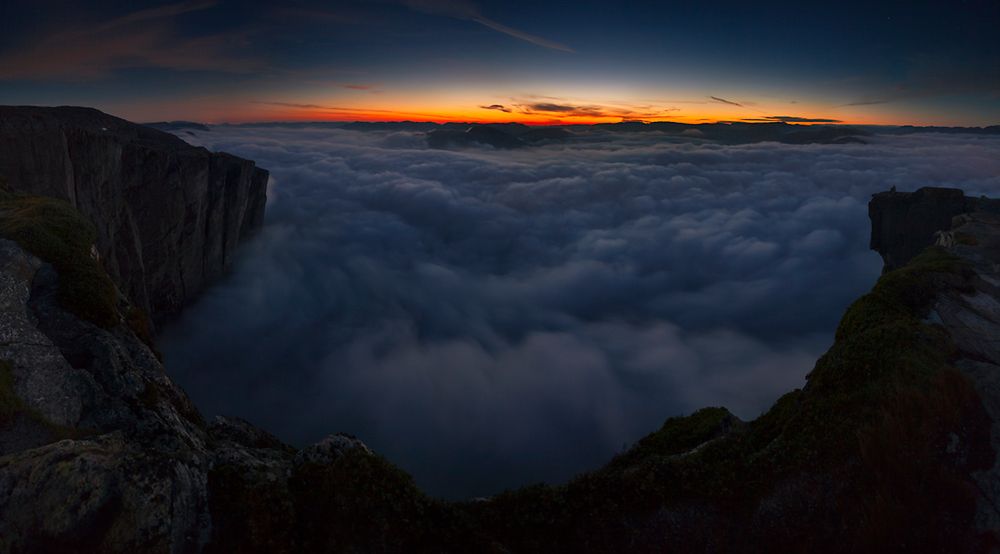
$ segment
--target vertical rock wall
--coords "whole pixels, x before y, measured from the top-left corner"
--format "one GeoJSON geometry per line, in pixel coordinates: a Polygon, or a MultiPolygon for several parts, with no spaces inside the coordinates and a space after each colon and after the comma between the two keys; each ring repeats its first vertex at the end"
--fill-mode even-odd
{"type": "Polygon", "coordinates": [[[173,135],[131,123],[89,108],[0,107],[0,176],[13,191],[67,199],[97,226],[99,251],[105,268],[126,294],[158,322],[175,314],[232,265],[236,246],[262,225],[268,173],[248,160],[191,146],[173,135]]]}
{"type": "Polygon", "coordinates": [[[935,243],[935,232],[951,230],[954,216],[978,211],[1000,213],[1000,200],[967,197],[962,190],[949,188],[925,187],[913,192],[888,191],[875,194],[869,204],[869,215],[872,225],[870,247],[881,255],[885,263],[884,271],[889,271],[903,266],[927,247],[935,243]]]}

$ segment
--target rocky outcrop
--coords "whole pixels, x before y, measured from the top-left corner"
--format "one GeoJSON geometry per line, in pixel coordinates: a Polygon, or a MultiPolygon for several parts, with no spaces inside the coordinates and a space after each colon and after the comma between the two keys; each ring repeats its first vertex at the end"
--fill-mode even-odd
{"type": "Polygon", "coordinates": [[[59,275],[49,266],[8,240],[0,240],[0,274],[2,278],[0,329],[5,330],[0,351],[9,402],[0,418],[0,552],[115,551],[193,552],[207,539],[207,474],[212,460],[200,415],[181,390],[173,386],[153,352],[123,323],[106,330],[65,310],[57,298],[59,275]]]}
{"type": "Polygon", "coordinates": [[[232,265],[237,245],[262,225],[268,174],[246,159],[193,147],[171,134],[131,123],[88,108],[0,107],[0,177],[12,191],[66,199],[97,226],[97,247],[105,268],[129,299],[158,322],[175,314],[232,265]]]}
{"type": "MultiPolygon", "coordinates": [[[[948,244],[948,250],[967,263],[975,276],[968,280],[966,287],[947,290],[938,295],[928,318],[947,329],[955,345],[956,353],[953,363],[973,383],[992,422],[990,429],[990,443],[994,452],[1000,452],[1000,262],[1000,215],[986,212],[974,212],[953,217],[948,235],[958,238],[948,244]]],[[[981,532],[1000,531],[1000,457],[996,457],[993,464],[976,471],[973,475],[977,491],[976,525],[981,532]]]]}
{"type": "MultiPolygon", "coordinates": [[[[296,552],[298,521],[313,521],[310,512],[298,518],[296,504],[312,489],[302,472],[321,474],[327,468],[359,463],[358,458],[378,459],[359,439],[335,434],[300,451],[242,420],[222,417],[207,425],[185,394],[170,381],[154,351],[127,325],[128,299],[119,295],[119,323],[107,329],[77,316],[62,305],[58,292],[61,274],[11,240],[0,239],[0,553],[23,552],[296,552]]],[[[371,511],[360,511],[359,517],[370,517],[371,511]]],[[[314,528],[324,529],[317,519],[314,528]]]]}
{"type": "Polygon", "coordinates": [[[936,242],[935,232],[948,231],[952,228],[952,220],[956,215],[978,211],[1000,213],[1000,200],[967,197],[961,190],[949,188],[925,187],[913,192],[898,192],[894,190],[875,194],[869,204],[869,214],[872,224],[870,247],[881,255],[884,261],[884,272],[902,267],[927,247],[936,242]]]}

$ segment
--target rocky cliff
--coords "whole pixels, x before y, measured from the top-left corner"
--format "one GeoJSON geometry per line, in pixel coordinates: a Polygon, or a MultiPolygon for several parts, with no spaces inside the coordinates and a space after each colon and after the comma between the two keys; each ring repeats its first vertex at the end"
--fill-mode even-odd
{"type": "MultiPolygon", "coordinates": [[[[958,191],[878,194],[872,201],[873,242],[894,266],[844,314],[831,349],[818,360],[804,388],[787,393],[758,419],[744,423],[722,408],[706,408],[689,416],[674,418],[605,465],[559,486],[531,486],[473,502],[445,503],[422,494],[410,477],[350,435],[335,435],[299,451],[241,420],[223,418],[207,423],[165,373],[140,318],[118,261],[117,281],[104,272],[113,263],[95,247],[110,223],[87,213],[79,198],[100,196],[77,188],[67,200],[0,193],[0,552],[894,552],[985,552],[998,550],[1000,470],[996,453],[1000,443],[1000,220],[958,191]]],[[[156,190],[156,170],[170,183],[177,160],[148,166],[142,182],[156,190]]],[[[181,219],[173,237],[204,231],[207,219],[181,219]]],[[[163,264],[173,267],[186,257],[164,250],[163,264]]],[[[156,288],[145,287],[146,301],[156,306],[156,288]]],[[[78,181],[86,188],[105,181],[78,181]]]]}
{"type": "Polygon", "coordinates": [[[231,266],[237,245],[262,225],[268,174],[246,159],[193,147],[171,134],[131,123],[88,108],[0,107],[0,176],[12,191],[66,199],[97,227],[96,245],[104,267],[131,301],[158,322],[174,314],[231,266]]]}
{"type": "Polygon", "coordinates": [[[913,192],[898,192],[894,190],[875,194],[869,205],[869,215],[872,223],[871,248],[883,256],[884,272],[901,267],[936,241],[935,233],[952,230],[952,219],[957,215],[976,212],[1000,213],[1000,200],[967,197],[960,189],[925,187],[913,192]]]}
{"type": "MultiPolygon", "coordinates": [[[[302,469],[326,464],[356,449],[375,458],[358,439],[337,435],[299,452],[241,421],[222,418],[207,424],[183,392],[170,381],[152,348],[148,330],[130,316],[135,306],[104,272],[93,245],[97,231],[67,201],[0,192],[0,552],[200,552],[207,548],[235,552],[216,537],[225,529],[247,529],[239,504],[232,504],[233,473],[263,488],[273,481],[283,487],[302,469]]],[[[285,523],[293,512],[277,503],[274,520],[285,523]]],[[[285,527],[257,531],[280,537],[285,527]]]]}

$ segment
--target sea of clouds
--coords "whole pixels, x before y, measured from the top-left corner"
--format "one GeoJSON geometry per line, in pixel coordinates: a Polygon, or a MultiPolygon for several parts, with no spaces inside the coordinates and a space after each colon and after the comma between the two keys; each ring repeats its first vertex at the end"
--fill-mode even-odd
{"type": "Polygon", "coordinates": [[[161,337],[169,371],[206,413],[241,416],[300,446],[336,431],[350,432],[405,469],[430,493],[451,498],[485,495],[536,481],[560,482],[585,469],[594,468],[671,417],[708,405],[724,405],[743,418],[754,418],[784,392],[802,386],[817,357],[830,345],[836,324],[850,302],[870,288],[881,270],[880,256],[868,250],[867,202],[872,193],[891,187],[956,186],[972,194],[1000,194],[1000,138],[937,134],[873,137],[866,145],[723,145],[680,141],[652,133],[591,133],[571,142],[513,151],[428,149],[421,133],[348,131],[328,127],[222,126],[184,138],[193,143],[247,157],[272,172],[266,226],[244,249],[232,275],[208,293],[161,337]]]}

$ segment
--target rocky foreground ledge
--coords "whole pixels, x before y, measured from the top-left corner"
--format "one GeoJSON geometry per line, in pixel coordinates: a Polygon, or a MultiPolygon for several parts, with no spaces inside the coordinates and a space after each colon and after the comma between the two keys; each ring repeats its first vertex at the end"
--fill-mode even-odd
{"type": "MultiPolygon", "coordinates": [[[[473,502],[447,503],[423,495],[409,476],[351,436],[338,434],[300,450],[239,419],[220,418],[208,423],[163,371],[129,283],[109,270],[109,256],[101,250],[103,211],[86,212],[79,186],[72,196],[56,190],[47,198],[8,191],[0,194],[0,521],[0,552],[891,552],[982,552],[998,550],[1000,477],[996,454],[1000,412],[1000,220],[957,191],[878,194],[872,203],[873,241],[896,267],[845,312],[831,349],[818,360],[803,389],[789,392],[755,421],[741,422],[723,408],[706,408],[684,418],[673,418],[608,464],[560,486],[532,486],[473,502]],[[944,194],[974,209],[940,215],[929,205],[917,225],[906,215],[915,201],[928,195],[944,194]],[[923,229],[931,215],[940,229],[923,229]]],[[[141,140],[131,148],[154,161],[141,178],[152,188],[157,170],[169,182],[180,161],[145,151],[141,140]]],[[[224,229],[196,218],[179,220],[177,237],[224,229]]],[[[158,306],[157,287],[145,287],[149,304],[158,306]]],[[[167,267],[185,257],[167,251],[167,267]]]]}

